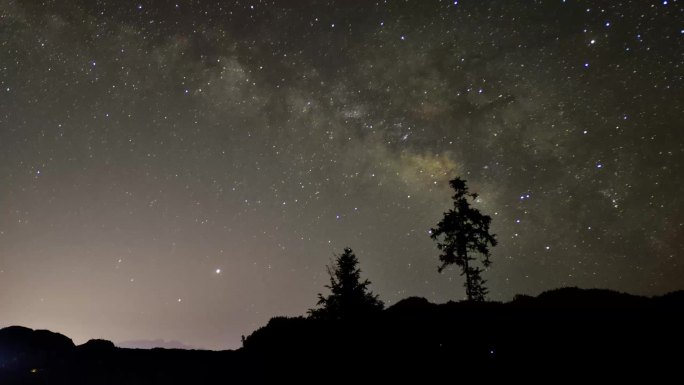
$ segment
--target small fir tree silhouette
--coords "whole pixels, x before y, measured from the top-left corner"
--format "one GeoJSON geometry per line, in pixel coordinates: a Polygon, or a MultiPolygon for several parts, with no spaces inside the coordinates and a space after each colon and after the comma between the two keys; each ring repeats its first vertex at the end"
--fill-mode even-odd
{"type": "Polygon", "coordinates": [[[469,192],[465,181],[457,177],[449,182],[455,193],[452,198],[454,202],[454,208],[444,213],[443,219],[438,223],[436,228],[431,229],[431,238],[437,241],[437,246],[441,252],[439,259],[442,263],[438,269],[440,273],[449,265],[454,264],[461,268],[461,273],[466,279],[465,285],[468,301],[484,301],[488,291],[483,284],[487,282],[480,277],[483,269],[478,266],[474,266],[475,259],[474,254],[482,254],[481,264],[486,268],[491,265],[489,246],[496,246],[497,242],[494,234],[488,233],[491,221],[491,216],[481,214],[479,210],[471,207],[469,199],[476,200],[479,195],[469,192]]]}
{"type": "Polygon", "coordinates": [[[327,267],[330,278],[330,284],[324,286],[332,291],[330,295],[326,296],[318,294],[317,308],[311,309],[308,312],[312,318],[336,320],[355,318],[384,309],[384,304],[378,297],[368,290],[369,280],[360,280],[361,271],[357,266],[359,262],[351,248],[345,248],[343,253],[336,257],[333,265],[327,267]]]}

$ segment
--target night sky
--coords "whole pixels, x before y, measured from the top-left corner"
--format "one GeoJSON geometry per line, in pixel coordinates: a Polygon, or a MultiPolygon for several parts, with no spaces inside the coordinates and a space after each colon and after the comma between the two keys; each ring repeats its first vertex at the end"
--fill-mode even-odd
{"type": "Polygon", "coordinates": [[[407,296],[423,296],[436,303],[465,298],[459,270],[437,273],[439,252],[428,234],[451,204],[448,180],[461,175],[480,196],[477,208],[490,216],[499,244],[492,252],[493,265],[484,273],[493,300],[509,300],[519,293],[534,295],[559,286],[600,287],[650,296],[684,288],[684,1],[479,1],[396,0],[378,1],[30,1],[0,0],[0,327],[15,324],[61,332],[81,343],[92,337],[115,341],[163,339],[211,349],[240,347],[240,339],[277,315],[304,315],[328,281],[326,266],[346,245],[354,249],[372,289],[388,306],[407,296]]]}

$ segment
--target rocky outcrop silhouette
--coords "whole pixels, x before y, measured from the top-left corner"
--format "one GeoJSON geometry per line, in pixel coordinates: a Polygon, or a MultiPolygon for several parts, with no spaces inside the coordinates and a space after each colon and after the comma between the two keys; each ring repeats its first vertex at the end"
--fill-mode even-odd
{"type": "Polygon", "coordinates": [[[48,366],[57,365],[67,362],[71,359],[70,355],[73,353],[74,345],[73,341],[64,335],[46,330],[35,330],[20,326],[10,326],[0,330],[0,374],[16,375],[22,373],[35,373],[48,366]]]}

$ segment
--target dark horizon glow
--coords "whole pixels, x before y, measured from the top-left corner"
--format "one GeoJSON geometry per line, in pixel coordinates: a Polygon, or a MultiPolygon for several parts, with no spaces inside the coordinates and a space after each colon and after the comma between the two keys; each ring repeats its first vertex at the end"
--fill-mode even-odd
{"type": "Polygon", "coordinates": [[[327,282],[326,264],[347,245],[353,249],[373,290],[388,306],[408,296],[422,296],[434,302],[463,299],[465,292],[456,269],[437,274],[438,252],[428,233],[451,204],[448,180],[460,175],[479,196],[478,209],[490,216],[500,244],[492,250],[492,267],[485,273],[492,300],[510,300],[516,293],[531,294],[563,286],[607,288],[642,295],[656,295],[683,288],[684,212],[682,199],[684,10],[682,1],[619,1],[598,4],[592,1],[263,1],[0,1],[0,301],[1,327],[15,324],[58,331],[81,343],[95,337],[115,342],[162,339],[209,349],[239,348],[241,339],[276,315],[305,315],[327,282]]]}

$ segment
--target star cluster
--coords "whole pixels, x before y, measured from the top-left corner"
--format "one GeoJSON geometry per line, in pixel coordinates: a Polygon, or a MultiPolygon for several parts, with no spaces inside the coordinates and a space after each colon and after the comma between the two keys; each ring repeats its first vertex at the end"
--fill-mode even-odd
{"type": "Polygon", "coordinates": [[[327,282],[325,265],[346,246],[353,247],[374,290],[388,305],[410,295],[441,302],[465,296],[457,270],[437,274],[438,253],[427,232],[451,205],[447,180],[460,175],[479,196],[478,207],[491,217],[499,242],[492,255],[493,265],[485,274],[492,299],[501,300],[563,286],[598,287],[650,295],[681,289],[684,275],[683,120],[684,5],[680,0],[595,2],[575,0],[499,1],[380,0],[376,1],[22,1],[0,0],[0,309],[5,323],[56,329],[82,342],[98,336],[116,341],[163,338],[209,348],[238,347],[240,339],[275,315],[303,315],[327,282]]]}

